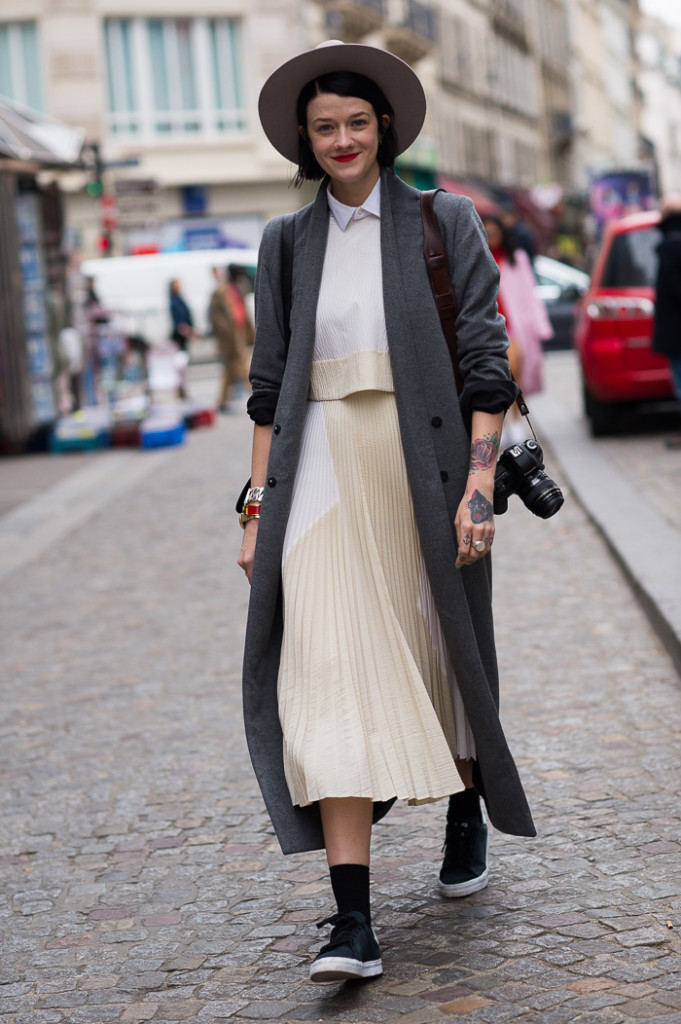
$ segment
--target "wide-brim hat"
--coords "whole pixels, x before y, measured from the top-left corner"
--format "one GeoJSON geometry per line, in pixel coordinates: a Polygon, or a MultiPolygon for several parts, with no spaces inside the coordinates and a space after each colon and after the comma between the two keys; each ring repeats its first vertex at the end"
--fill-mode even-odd
{"type": "Polygon", "coordinates": [[[337,40],[330,40],[287,61],[274,71],[266,81],[260,93],[258,106],[261,123],[270,143],[289,161],[298,164],[299,154],[299,135],[296,109],[298,97],[304,86],[313,79],[332,72],[352,72],[361,74],[370,79],[380,88],[395,112],[393,126],[397,139],[397,154],[404,152],[416,139],[422,127],[426,111],[426,97],[420,81],[410,66],[392,53],[366,44],[347,44],[337,40]]]}

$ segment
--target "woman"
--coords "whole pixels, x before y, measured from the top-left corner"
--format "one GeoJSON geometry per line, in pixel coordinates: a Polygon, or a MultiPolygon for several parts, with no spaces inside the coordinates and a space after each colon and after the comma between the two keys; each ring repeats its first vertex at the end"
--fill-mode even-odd
{"type": "Polygon", "coordinates": [[[498,719],[498,683],[491,613],[490,550],[494,535],[492,508],[494,471],[504,410],[515,396],[506,358],[507,337],[495,304],[498,274],[470,200],[440,193],[434,202],[451,262],[458,305],[459,352],[465,388],[459,405],[449,356],[425,268],[419,193],[394,177],[394,158],[415,140],[425,116],[423,87],[407,64],[378,48],[333,42],[287,61],[267,81],[260,96],[260,115],[267,137],[283,155],[299,164],[298,180],[322,180],[316,200],[294,216],[290,255],[283,217],[267,224],[261,245],[256,286],[256,338],[251,369],[250,413],[255,422],[251,490],[241,517],[244,533],[239,562],[252,584],[244,664],[244,714],[251,758],[283,852],[325,848],[338,912],[328,920],[334,931],[309,970],[314,982],[373,976],[383,971],[369,906],[369,852],[372,821],[382,818],[396,798],[420,802],[455,794],[448,816],[447,860],[440,878],[444,895],[463,895],[486,885],[486,840],[476,789],[485,794],[493,824],[513,834],[534,835],[529,809],[498,719]]]}
{"type": "MultiPolygon", "coordinates": [[[[553,333],[544,305],[535,293],[536,281],[527,252],[523,249],[513,247],[509,231],[499,218],[489,215],[483,221],[491,252],[500,269],[498,309],[505,318],[510,339],[509,358],[514,377],[519,382],[525,396],[542,390],[542,365],[543,353],[542,342],[551,338],[553,333]]],[[[524,436],[518,408],[513,406],[506,429],[509,442],[523,440],[524,436]]]]}

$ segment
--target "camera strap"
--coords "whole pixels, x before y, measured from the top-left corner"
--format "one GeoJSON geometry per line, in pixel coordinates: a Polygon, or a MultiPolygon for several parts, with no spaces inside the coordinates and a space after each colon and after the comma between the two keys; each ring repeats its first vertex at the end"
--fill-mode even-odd
{"type": "MultiPolygon", "coordinates": [[[[421,211],[424,234],[424,257],[435,302],[441,322],[443,334],[446,340],[453,368],[457,391],[459,396],[464,388],[459,366],[456,325],[457,309],[449,263],[439,226],[434,210],[434,197],[441,188],[421,192],[421,211]]],[[[521,389],[512,373],[512,378],[518,389],[516,403],[520,412],[527,420],[533,436],[537,440],[535,432],[529,417],[529,411],[521,389]]]]}

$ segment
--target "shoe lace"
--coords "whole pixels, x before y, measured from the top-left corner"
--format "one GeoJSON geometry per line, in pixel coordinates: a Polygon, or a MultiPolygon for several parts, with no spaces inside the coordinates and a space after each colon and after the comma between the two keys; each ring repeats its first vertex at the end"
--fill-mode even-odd
{"type": "Polygon", "coordinates": [[[446,860],[455,856],[457,860],[468,855],[472,851],[475,841],[474,830],[469,827],[469,823],[465,821],[460,821],[456,822],[447,822],[445,837],[442,847],[442,851],[446,860]]]}
{"type": "Polygon", "coordinates": [[[359,930],[363,927],[363,923],[355,917],[340,913],[335,913],[317,923],[317,928],[321,928],[328,924],[332,925],[332,932],[328,943],[323,947],[323,951],[346,942],[359,930]]]}

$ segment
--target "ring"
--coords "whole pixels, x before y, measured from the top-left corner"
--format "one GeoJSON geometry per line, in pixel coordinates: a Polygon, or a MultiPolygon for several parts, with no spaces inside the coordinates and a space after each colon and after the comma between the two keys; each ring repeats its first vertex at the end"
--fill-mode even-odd
{"type": "Polygon", "coordinates": [[[486,541],[482,540],[478,540],[473,542],[473,546],[477,552],[482,553],[485,549],[486,545],[486,541]]]}

